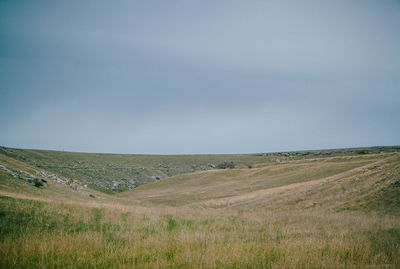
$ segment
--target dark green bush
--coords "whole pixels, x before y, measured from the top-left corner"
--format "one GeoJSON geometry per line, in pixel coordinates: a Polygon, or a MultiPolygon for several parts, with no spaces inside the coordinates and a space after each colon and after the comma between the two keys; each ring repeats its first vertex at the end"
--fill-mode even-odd
{"type": "Polygon", "coordinates": [[[231,162],[224,161],[223,163],[217,165],[216,168],[219,169],[231,169],[235,168],[235,164],[231,161],[231,162]]]}
{"type": "Polygon", "coordinates": [[[33,181],[34,186],[39,188],[39,187],[43,186],[43,184],[42,180],[38,178],[34,178],[33,181]]]}

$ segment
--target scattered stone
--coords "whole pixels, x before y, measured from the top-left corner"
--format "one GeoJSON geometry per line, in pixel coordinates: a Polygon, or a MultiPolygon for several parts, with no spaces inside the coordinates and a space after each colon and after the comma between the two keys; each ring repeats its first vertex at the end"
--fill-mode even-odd
{"type": "Polygon", "coordinates": [[[11,175],[11,176],[15,178],[19,178],[20,177],[11,170],[2,165],[0,165],[0,169],[6,172],[11,175]]]}
{"type": "Polygon", "coordinates": [[[10,174],[13,173],[11,170],[2,165],[0,165],[0,169],[5,171],[6,172],[10,174]]]}
{"type": "Polygon", "coordinates": [[[45,172],[41,171],[35,171],[35,174],[40,177],[48,177],[48,176],[45,172]]]}
{"type": "Polygon", "coordinates": [[[22,170],[21,170],[17,171],[21,174],[31,175],[27,172],[22,170]]]}

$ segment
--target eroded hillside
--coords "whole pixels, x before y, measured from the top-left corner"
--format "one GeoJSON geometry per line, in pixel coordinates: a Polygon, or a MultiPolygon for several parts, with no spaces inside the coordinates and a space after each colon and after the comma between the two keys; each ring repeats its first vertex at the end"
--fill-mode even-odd
{"type": "Polygon", "coordinates": [[[328,150],[304,151],[273,153],[222,155],[180,155],[173,156],[151,155],[105,154],[82,153],[38,150],[25,150],[0,147],[0,155],[20,161],[37,169],[66,178],[79,181],[90,188],[109,193],[114,193],[136,188],[141,185],[165,179],[172,176],[200,171],[214,170],[220,168],[229,168],[223,164],[231,164],[236,168],[256,168],[271,164],[276,164],[313,159],[321,159],[338,156],[361,156],[371,154],[381,154],[400,151],[400,147],[382,147],[328,150]]]}

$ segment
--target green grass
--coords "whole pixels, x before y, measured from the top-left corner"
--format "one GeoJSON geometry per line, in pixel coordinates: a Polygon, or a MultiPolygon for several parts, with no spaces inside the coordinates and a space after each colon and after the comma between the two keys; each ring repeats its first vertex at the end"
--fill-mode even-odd
{"type": "Polygon", "coordinates": [[[398,218],[372,215],[361,213],[330,213],[314,210],[302,211],[284,210],[278,213],[256,211],[257,214],[242,213],[238,215],[233,211],[198,211],[170,213],[152,210],[133,214],[109,209],[94,209],[78,206],[53,205],[46,203],[0,197],[0,218],[1,228],[0,245],[0,268],[41,268],[64,267],[68,268],[125,267],[147,267],[196,268],[200,267],[227,268],[273,268],[277,266],[288,268],[328,268],[349,267],[364,268],[368,266],[397,268],[400,264],[400,223],[398,218]]]}

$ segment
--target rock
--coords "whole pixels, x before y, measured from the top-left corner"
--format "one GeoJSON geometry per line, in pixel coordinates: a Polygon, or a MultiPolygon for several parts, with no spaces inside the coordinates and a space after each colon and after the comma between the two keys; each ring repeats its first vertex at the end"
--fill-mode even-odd
{"type": "Polygon", "coordinates": [[[11,170],[2,165],[0,165],[0,169],[3,170],[8,173],[10,174],[13,172],[11,170]]]}
{"type": "Polygon", "coordinates": [[[33,182],[33,178],[25,178],[25,179],[28,183],[32,183],[33,182]]]}
{"type": "Polygon", "coordinates": [[[54,180],[60,180],[58,179],[62,180],[54,174],[51,175],[48,176],[48,177],[54,180]]]}
{"type": "Polygon", "coordinates": [[[208,167],[212,168],[216,168],[216,165],[212,164],[208,164],[208,167]]]}
{"type": "Polygon", "coordinates": [[[276,163],[280,163],[281,161],[278,159],[275,160],[276,163]]]}
{"type": "Polygon", "coordinates": [[[35,174],[40,177],[48,177],[48,176],[45,172],[41,171],[35,171],[35,174]]]}

